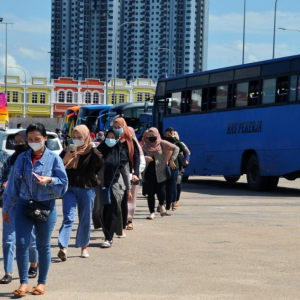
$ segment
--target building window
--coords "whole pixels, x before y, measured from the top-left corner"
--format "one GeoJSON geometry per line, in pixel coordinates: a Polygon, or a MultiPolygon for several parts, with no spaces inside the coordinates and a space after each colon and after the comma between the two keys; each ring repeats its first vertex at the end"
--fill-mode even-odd
{"type": "Polygon", "coordinates": [[[40,104],[45,104],[46,102],[46,94],[44,93],[40,93],[40,104]]]}
{"type": "Polygon", "coordinates": [[[90,104],[91,102],[91,93],[89,92],[87,92],[85,96],[85,103],[90,104]]]}
{"type": "Polygon", "coordinates": [[[115,105],[116,103],[116,99],[115,94],[112,94],[112,104],[115,105]]]}
{"type": "Polygon", "coordinates": [[[18,101],[18,92],[15,92],[14,90],[13,95],[13,102],[17,103],[18,101]]]}
{"type": "Polygon", "coordinates": [[[143,93],[139,92],[137,94],[137,101],[142,101],[142,94],[143,93]]]}
{"type": "Polygon", "coordinates": [[[68,91],[67,94],[67,103],[72,103],[72,92],[68,91]]]}
{"type": "Polygon", "coordinates": [[[59,102],[64,102],[64,93],[65,92],[61,91],[59,93],[59,102]]]}
{"type": "Polygon", "coordinates": [[[147,92],[145,94],[145,101],[149,101],[150,99],[150,94],[151,93],[147,92]]]}
{"type": "Polygon", "coordinates": [[[124,94],[120,94],[119,97],[119,103],[124,103],[124,94]]]}
{"type": "Polygon", "coordinates": [[[11,92],[7,91],[7,102],[10,102],[10,93],[11,92]]]}
{"type": "Polygon", "coordinates": [[[37,103],[37,92],[32,92],[32,103],[37,103]]]}
{"type": "Polygon", "coordinates": [[[94,104],[98,104],[99,102],[99,93],[95,92],[93,96],[93,102],[94,104]]]}

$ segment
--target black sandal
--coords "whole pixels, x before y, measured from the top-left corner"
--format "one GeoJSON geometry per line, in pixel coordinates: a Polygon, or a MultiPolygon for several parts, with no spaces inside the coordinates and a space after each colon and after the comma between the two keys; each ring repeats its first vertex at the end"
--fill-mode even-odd
{"type": "Polygon", "coordinates": [[[30,278],[36,278],[37,274],[37,266],[35,267],[30,267],[28,273],[28,278],[32,279],[30,278]]]}
{"type": "Polygon", "coordinates": [[[8,274],[4,274],[6,275],[0,280],[0,284],[9,284],[12,280],[12,276],[8,274]]]}

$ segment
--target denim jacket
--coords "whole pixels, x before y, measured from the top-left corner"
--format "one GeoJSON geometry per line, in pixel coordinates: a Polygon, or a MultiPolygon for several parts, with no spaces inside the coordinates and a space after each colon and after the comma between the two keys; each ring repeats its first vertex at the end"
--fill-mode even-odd
{"type": "Polygon", "coordinates": [[[36,201],[45,201],[55,199],[62,196],[67,191],[68,185],[68,179],[62,159],[58,155],[47,148],[46,147],[41,159],[37,160],[33,168],[31,156],[32,151],[31,149],[19,155],[11,172],[8,183],[3,195],[3,213],[9,213],[14,203],[20,198],[24,200],[28,200],[32,199],[36,201]],[[37,181],[31,172],[34,172],[39,175],[44,176],[52,177],[52,182],[43,186],[37,183],[37,181]]]}

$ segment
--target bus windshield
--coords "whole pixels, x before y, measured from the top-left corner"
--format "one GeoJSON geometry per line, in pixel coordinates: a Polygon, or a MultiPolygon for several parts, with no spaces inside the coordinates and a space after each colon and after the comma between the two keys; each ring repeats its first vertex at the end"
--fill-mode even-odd
{"type": "Polygon", "coordinates": [[[187,146],[191,153],[191,160],[183,176],[196,175],[223,175],[228,182],[236,182],[242,174],[246,174],[249,187],[254,190],[272,190],[278,185],[279,176],[291,180],[300,178],[300,133],[299,126],[300,104],[300,55],[288,57],[200,72],[159,79],[154,100],[153,117],[153,125],[158,128],[162,136],[167,128],[174,127],[180,138],[187,146]]]}
{"type": "Polygon", "coordinates": [[[147,103],[146,109],[145,107],[145,103],[127,103],[126,105],[122,104],[114,106],[114,107],[109,110],[108,115],[107,121],[105,127],[106,131],[113,128],[113,123],[115,119],[120,117],[124,118],[128,126],[134,128],[135,132],[139,135],[145,131],[146,124],[149,125],[149,123],[148,118],[146,121],[140,120],[141,115],[145,114],[145,110],[149,112],[150,115],[152,115],[152,108],[153,104],[151,103],[147,103]]]}

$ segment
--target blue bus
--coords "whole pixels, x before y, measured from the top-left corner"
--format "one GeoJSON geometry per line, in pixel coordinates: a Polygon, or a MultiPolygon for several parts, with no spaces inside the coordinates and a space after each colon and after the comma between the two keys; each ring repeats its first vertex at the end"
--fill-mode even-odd
{"type": "Polygon", "coordinates": [[[280,176],[293,181],[300,176],[300,55],[247,64],[167,78],[159,79],[154,100],[153,117],[153,124],[162,132],[168,127],[173,126],[177,131],[182,141],[186,143],[192,152],[190,164],[186,171],[185,176],[194,175],[223,175],[228,182],[236,182],[242,174],[246,174],[249,187],[254,190],[273,190],[277,185],[280,176]]]}
{"type": "Polygon", "coordinates": [[[104,105],[87,105],[80,107],[78,114],[77,121],[76,125],[80,125],[83,124],[87,126],[91,132],[98,132],[99,130],[103,130],[107,120],[108,114],[109,109],[113,106],[112,105],[108,105],[102,104],[104,105]]]}
{"type": "Polygon", "coordinates": [[[105,126],[105,130],[110,130],[113,126],[113,122],[116,118],[120,117],[124,118],[128,126],[133,127],[138,138],[147,128],[151,127],[152,121],[152,111],[153,103],[148,101],[144,102],[140,102],[126,103],[122,103],[115,105],[109,110],[107,122],[105,126]]]}

